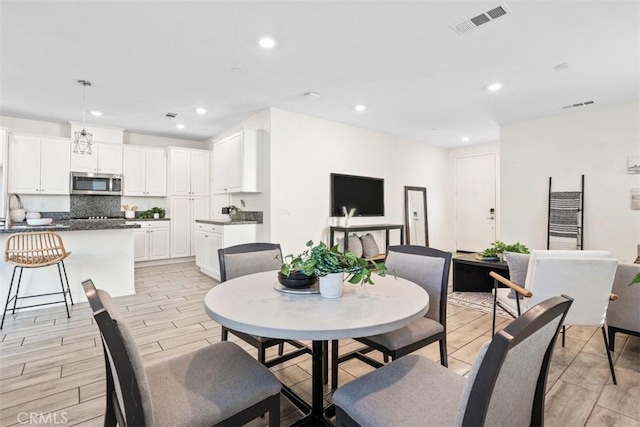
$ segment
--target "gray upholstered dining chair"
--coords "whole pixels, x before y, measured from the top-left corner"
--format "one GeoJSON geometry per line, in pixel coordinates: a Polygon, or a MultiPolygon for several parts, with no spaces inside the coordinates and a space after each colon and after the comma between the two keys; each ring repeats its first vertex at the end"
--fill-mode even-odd
{"type": "Polygon", "coordinates": [[[96,289],[91,279],[82,283],[102,338],[106,371],[106,405],[104,426],[183,426],[243,425],[269,411],[269,426],[279,426],[281,384],[271,372],[234,343],[218,343],[169,358],[153,364],[144,365],[131,331],[119,314],[111,297],[106,291],[96,289]]]}
{"type": "Polygon", "coordinates": [[[397,245],[388,247],[387,257],[385,262],[389,272],[418,284],[424,288],[429,295],[429,309],[425,316],[404,327],[394,331],[369,337],[355,338],[355,340],[365,344],[366,348],[353,351],[338,357],[338,341],[332,341],[332,388],[336,388],[338,379],[338,365],[348,359],[356,358],[375,367],[381,367],[381,363],[364,354],[374,350],[382,352],[385,360],[399,358],[439,340],[440,352],[440,361],[444,368],[448,366],[446,338],[446,320],[447,290],[451,258],[451,253],[428,247],[415,245],[397,245]]]}
{"type": "Polygon", "coordinates": [[[606,322],[608,333],[610,351],[615,351],[615,334],[619,332],[629,335],[640,336],[640,284],[630,285],[634,277],[640,273],[640,264],[618,264],[614,279],[612,292],[619,298],[609,302],[606,315],[606,322]]]}
{"type": "Polygon", "coordinates": [[[502,426],[544,425],[545,388],[548,371],[556,336],[573,300],[565,295],[553,297],[532,308],[494,336],[492,340],[481,347],[467,379],[423,357],[414,354],[403,357],[348,383],[334,392],[333,401],[336,406],[336,425],[340,427],[347,426],[448,426],[479,426],[483,425],[502,426]]]}
{"type": "MultiPolygon", "coordinates": [[[[279,270],[282,264],[282,257],[280,245],[272,243],[249,243],[218,249],[220,268],[221,282],[246,275],[273,270],[279,270]]],[[[273,366],[304,354],[311,354],[311,349],[298,341],[261,337],[229,329],[222,325],[221,340],[226,341],[230,332],[257,349],[259,362],[269,367],[273,366]],[[278,357],[266,360],[266,349],[278,345],[278,357]],[[285,341],[297,349],[283,354],[285,341]]],[[[274,273],[274,283],[277,278],[274,273]]]]}

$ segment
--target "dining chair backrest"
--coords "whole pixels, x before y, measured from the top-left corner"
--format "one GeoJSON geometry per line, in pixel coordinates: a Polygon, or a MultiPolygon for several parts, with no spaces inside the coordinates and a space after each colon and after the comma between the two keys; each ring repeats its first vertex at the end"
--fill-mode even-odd
{"type": "Polygon", "coordinates": [[[139,426],[154,426],[153,410],[149,385],[144,365],[133,335],[120,315],[110,295],[102,290],[97,290],[90,279],[82,282],[86,294],[94,317],[100,330],[104,349],[107,383],[107,401],[115,406],[118,425],[139,426]]]}
{"type": "Polygon", "coordinates": [[[530,290],[533,295],[528,303],[530,307],[554,295],[563,294],[570,296],[574,299],[571,311],[565,319],[565,325],[584,326],[603,326],[617,265],[617,260],[611,257],[611,253],[604,251],[533,251],[529,264],[526,282],[526,288],[530,290]]]}
{"type": "Polygon", "coordinates": [[[619,329],[640,334],[640,284],[630,285],[634,277],[640,273],[640,264],[618,264],[616,272],[612,292],[620,298],[610,302],[607,312],[607,325],[610,327],[615,327],[619,329]]]}
{"type": "Polygon", "coordinates": [[[532,250],[529,256],[529,261],[526,273],[526,279],[524,284],[518,284],[531,291],[530,287],[529,287],[535,277],[536,263],[535,261],[539,258],[611,258],[611,252],[607,251],[597,250],[532,250]]]}
{"type": "Polygon", "coordinates": [[[424,288],[429,295],[429,309],[425,316],[444,325],[446,320],[446,298],[450,266],[452,255],[451,253],[428,247],[415,245],[397,245],[389,246],[385,263],[390,273],[418,284],[424,288]]]}
{"type": "Polygon", "coordinates": [[[220,269],[221,282],[246,275],[273,270],[279,270],[282,265],[282,255],[280,245],[272,243],[249,243],[223,248],[218,250],[220,269]]]}
{"type": "Polygon", "coordinates": [[[457,425],[543,425],[546,381],[556,336],[572,303],[572,298],[563,295],[553,297],[542,302],[526,312],[496,334],[491,341],[485,344],[480,350],[469,373],[458,412],[457,425]]]}

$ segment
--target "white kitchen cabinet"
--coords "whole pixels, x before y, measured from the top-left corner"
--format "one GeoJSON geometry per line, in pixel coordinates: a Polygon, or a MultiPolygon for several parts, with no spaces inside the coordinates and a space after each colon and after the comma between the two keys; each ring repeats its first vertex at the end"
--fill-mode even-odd
{"type": "Polygon", "coordinates": [[[92,154],[85,154],[75,153],[71,149],[71,170],[77,172],[100,173],[123,174],[123,145],[99,143],[92,143],[92,154]]]}
{"type": "Polygon", "coordinates": [[[139,261],[163,259],[170,257],[170,221],[141,221],[136,223],[141,225],[141,229],[133,229],[134,239],[134,260],[139,261]]]}
{"type": "Polygon", "coordinates": [[[220,269],[219,264],[218,249],[248,243],[256,242],[258,226],[257,224],[240,224],[218,225],[197,222],[195,223],[196,245],[196,265],[200,267],[201,271],[217,280],[220,280],[220,269]]]}
{"type": "Polygon", "coordinates": [[[70,180],[70,160],[69,156],[70,144],[69,139],[12,134],[9,140],[9,149],[7,166],[8,170],[8,192],[23,194],[68,195],[70,180]]]}
{"type": "Polygon", "coordinates": [[[210,180],[211,156],[209,151],[173,147],[169,147],[169,188],[168,192],[170,196],[185,196],[206,197],[210,197],[210,180]]]}
{"type": "Polygon", "coordinates": [[[213,144],[213,174],[214,190],[215,194],[248,193],[261,192],[262,170],[262,145],[260,131],[253,129],[243,129],[213,144]]]}
{"type": "Polygon", "coordinates": [[[195,256],[195,251],[194,224],[196,219],[209,218],[209,197],[188,197],[176,196],[171,198],[170,202],[171,230],[171,257],[180,257],[195,256]]]}
{"type": "Polygon", "coordinates": [[[161,149],[149,149],[141,147],[124,147],[123,156],[123,180],[124,184],[123,193],[124,196],[145,196],[162,197],[166,196],[167,182],[166,174],[167,170],[167,158],[166,151],[161,149]]]}

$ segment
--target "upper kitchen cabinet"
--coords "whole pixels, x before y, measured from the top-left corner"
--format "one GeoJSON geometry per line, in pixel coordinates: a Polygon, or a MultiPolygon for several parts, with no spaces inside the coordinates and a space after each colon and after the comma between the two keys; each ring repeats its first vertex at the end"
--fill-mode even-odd
{"type": "Polygon", "coordinates": [[[214,190],[215,194],[238,193],[253,193],[261,191],[262,168],[262,146],[259,131],[254,129],[243,129],[215,143],[213,147],[213,158],[214,190]]]}
{"type": "Polygon", "coordinates": [[[118,144],[92,143],[92,154],[83,154],[71,152],[71,170],[75,172],[102,173],[123,174],[123,145],[118,144]]]}
{"type": "Polygon", "coordinates": [[[8,192],[13,193],[26,194],[69,195],[70,171],[70,160],[69,156],[70,146],[70,139],[12,134],[9,140],[8,160],[7,164],[8,172],[8,192]]]}
{"type": "Polygon", "coordinates": [[[167,193],[167,157],[166,150],[140,147],[125,146],[123,154],[123,196],[145,196],[164,197],[167,193]]]}
{"type": "Polygon", "coordinates": [[[209,151],[203,150],[189,149],[173,147],[169,147],[168,151],[169,159],[169,195],[174,196],[194,196],[209,197],[210,193],[210,169],[211,163],[209,151]]]}

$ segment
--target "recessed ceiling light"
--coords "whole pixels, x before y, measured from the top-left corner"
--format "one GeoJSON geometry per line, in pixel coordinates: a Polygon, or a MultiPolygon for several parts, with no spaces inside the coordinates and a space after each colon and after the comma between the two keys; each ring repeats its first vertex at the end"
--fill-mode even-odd
{"type": "Polygon", "coordinates": [[[260,39],[259,38],[258,44],[263,48],[267,49],[271,49],[276,46],[276,41],[272,38],[268,37],[264,37],[260,39]]]}
{"type": "Polygon", "coordinates": [[[362,112],[366,110],[366,106],[362,105],[357,105],[353,108],[357,111],[360,112],[362,112]]]}
{"type": "Polygon", "coordinates": [[[305,97],[310,98],[319,98],[320,96],[320,94],[316,92],[310,91],[304,94],[305,97]]]}
{"type": "Polygon", "coordinates": [[[568,63],[561,63],[554,66],[555,71],[556,70],[562,70],[566,69],[570,67],[570,64],[568,63]]]}
{"type": "Polygon", "coordinates": [[[239,73],[243,70],[239,67],[235,66],[236,67],[233,67],[229,70],[233,73],[239,73]]]}
{"type": "Polygon", "coordinates": [[[196,111],[199,114],[204,114],[208,111],[204,108],[197,108],[196,111]]]}
{"type": "Polygon", "coordinates": [[[91,114],[94,116],[102,116],[103,114],[102,112],[98,111],[91,111],[91,114]]]}
{"type": "Polygon", "coordinates": [[[185,125],[180,123],[181,124],[177,124],[176,127],[179,129],[184,129],[185,127],[185,125]]]}
{"type": "Polygon", "coordinates": [[[492,91],[496,91],[502,88],[503,84],[499,82],[495,82],[490,84],[486,87],[487,90],[492,91]]]}
{"type": "Polygon", "coordinates": [[[463,142],[469,142],[470,138],[465,136],[466,137],[462,137],[461,140],[463,142]]]}

